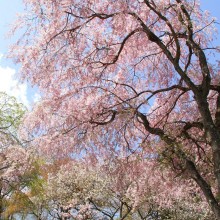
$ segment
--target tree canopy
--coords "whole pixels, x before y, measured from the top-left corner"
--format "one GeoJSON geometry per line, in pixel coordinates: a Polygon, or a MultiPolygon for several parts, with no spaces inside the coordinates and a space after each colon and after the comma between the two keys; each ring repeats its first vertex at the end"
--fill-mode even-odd
{"type": "MultiPolygon", "coordinates": [[[[82,1],[64,0],[60,1],[52,0],[43,0],[37,2],[33,0],[23,0],[27,8],[27,13],[20,17],[15,25],[14,29],[26,28],[24,34],[12,48],[11,55],[21,66],[21,78],[28,80],[39,88],[42,94],[42,100],[25,118],[21,130],[24,140],[34,139],[32,145],[38,149],[41,154],[52,160],[67,158],[80,158],[87,157],[92,167],[98,161],[101,165],[106,161],[111,162],[111,158],[129,158],[134,156],[144,164],[145,160],[152,161],[153,167],[161,173],[155,177],[160,178],[164,171],[159,169],[159,165],[170,171],[173,176],[172,181],[177,181],[174,176],[181,176],[183,185],[188,186],[184,181],[193,180],[200,196],[205,198],[216,218],[220,220],[220,207],[219,203],[220,187],[220,106],[219,61],[213,61],[210,57],[219,52],[219,48],[212,45],[215,21],[208,14],[201,10],[198,0],[117,0],[86,0],[82,1]]],[[[134,197],[137,201],[142,196],[138,194],[134,197]]],[[[156,188],[157,178],[153,182],[156,188]]],[[[171,189],[167,188],[167,193],[171,193],[171,189]]]]}

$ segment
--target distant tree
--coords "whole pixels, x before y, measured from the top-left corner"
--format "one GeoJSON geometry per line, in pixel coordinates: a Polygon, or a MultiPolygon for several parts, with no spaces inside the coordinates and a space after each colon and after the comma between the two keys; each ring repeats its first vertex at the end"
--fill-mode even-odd
{"type": "Polygon", "coordinates": [[[20,125],[22,117],[23,117],[25,112],[26,112],[26,108],[23,104],[18,102],[15,97],[7,95],[6,93],[2,92],[0,92],[0,141],[1,139],[0,146],[0,151],[4,150],[6,148],[11,145],[15,144],[19,144],[18,133],[17,135],[19,125],[20,125]]]}
{"type": "Polygon", "coordinates": [[[214,22],[207,13],[200,9],[198,0],[114,0],[80,1],[66,0],[58,1],[54,0],[46,1],[23,0],[27,8],[27,13],[18,19],[14,29],[25,26],[25,32],[23,36],[12,49],[11,56],[15,58],[16,62],[21,63],[21,77],[30,81],[33,85],[37,85],[42,92],[43,100],[26,119],[26,126],[23,131],[27,138],[36,137],[35,143],[42,152],[53,157],[62,157],[68,154],[76,153],[82,150],[95,155],[94,157],[110,158],[113,153],[127,157],[132,154],[142,158],[156,157],[159,162],[171,168],[176,174],[191,178],[197,183],[197,187],[202,191],[216,218],[220,220],[220,207],[219,203],[220,185],[220,98],[219,60],[214,63],[208,58],[215,53],[219,53],[219,49],[212,46],[214,22]]]}
{"type": "Polygon", "coordinates": [[[202,193],[196,190],[196,187],[191,180],[185,180],[185,184],[180,185],[181,178],[175,178],[169,170],[163,168],[163,176],[159,169],[155,169],[154,160],[137,160],[136,158],[124,159],[115,158],[111,160],[111,163],[107,162],[103,165],[98,164],[91,166],[88,160],[80,161],[69,160],[62,164],[55,162],[46,168],[48,175],[47,181],[44,187],[44,203],[41,204],[54,219],[72,219],[76,220],[85,219],[127,220],[167,219],[186,220],[193,220],[200,219],[206,220],[214,218],[208,207],[207,203],[203,201],[203,197],[202,193]]]}
{"type": "Polygon", "coordinates": [[[35,204],[32,201],[33,197],[37,195],[40,200],[41,197],[42,179],[38,170],[33,152],[27,150],[20,146],[11,146],[6,149],[2,155],[4,155],[4,160],[2,160],[0,164],[5,168],[0,172],[1,182],[1,215],[1,219],[10,219],[16,214],[21,216],[25,216],[28,214],[37,215],[35,204]]]}
{"type": "Polygon", "coordinates": [[[23,116],[26,110],[25,106],[17,101],[14,97],[10,96],[3,92],[0,92],[0,215],[2,220],[4,215],[2,215],[6,208],[7,204],[7,200],[15,189],[19,181],[21,176],[27,168],[29,164],[28,163],[28,153],[21,147],[20,142],[18,136],[18,128],[21,122],[23,116]]]}
{"type": "MultiPolygon", "coordinates": [[[[49,179],[55,179],[57,172],[59,172],[61,165],[65,165],[63,161],[58,161],[51,163],[44,163],[46,162],[37,156],[36,152],[30,151],[31,147],[28,151],[24,151],[26,152],[26,156],[25,160],[20,154],[21,161],[17,160],[15,161],[17,170],[13,172],[13,169],[11,169],[13,175],[9,180],[9,174],[5,175],[5,182],[6,182],[4,190],[8,190],[6,195],[3,200],[3,211],[0,219],[24,219],[29,218],[38,220],[51,219],[56,219],[61,220],[66,219],[65,217],[66,211],[65,207],[60,199],[61,191],[66,191],[66,196],[69,191],[68,188],[64,189],[57,188],[53,187],[53,189],[49,179]],[[51,194],[56,195],[52,197],[51,194]],[[20,173],[16,172],[20,170],[20,173]],[[49,190],[55,190],[52,192],[49,190]],[[50,187],[48,186],[50,183],[50,187]]],[[[25,149],[22,148],[17,148],[17,152],[25,149]]],[[[17,156],[16,152],[12,151],[12,155],[17,156]]]]}

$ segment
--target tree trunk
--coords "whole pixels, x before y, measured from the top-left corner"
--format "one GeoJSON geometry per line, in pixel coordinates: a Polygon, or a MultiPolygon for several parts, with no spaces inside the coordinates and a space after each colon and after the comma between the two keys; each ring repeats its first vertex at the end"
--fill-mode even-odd
{"type": "Polygon", "coordinates": [[[203,192],[204,196],[205,194],[206,199],[212,210],[216,218],[216,219],[220,219],[220,207],[211,190],[211,188],[208,184],[199,173],[195,166],[193,162],[189,160],[187,160],[186,163],[186,168],[188,172],[189,172],[191,176],[196,182],[199,186],[203,192]]]}
{"type": "Polygon", "coordinates": [[[206,99],[199,94],[196,97],[197,102],[199,111],[202,117],[203,123],[206,133],[207,137],[211,144],[212,150],[213,159],[214,165],[214,173],[217,181],[218,187],[218,192],[220,192],[220,133],[212,118],[209,108],[209,105],[206,99]]]}

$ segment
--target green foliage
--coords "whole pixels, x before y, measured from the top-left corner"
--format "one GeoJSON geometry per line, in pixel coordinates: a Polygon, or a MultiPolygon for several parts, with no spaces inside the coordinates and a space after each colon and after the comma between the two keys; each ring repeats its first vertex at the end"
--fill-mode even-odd
{"type": "Polygon", "coordinates": [[[26,172],[22,177],[19,183],[15,186],[13,192],[12,190],[11,194],[6,203],[6,207],[3,215],[6,219],[15,214],[19,214],[19,213],[25,216],[30,213],[37,213],[39,209],[39,204],[42,204],[44,199],[44,194],[45,196],[43,185],[44,187],[45,181],[40,174],[41,162],[40,160],[33,160],[31,165],[31,169],[26,172]]]}
{"type": "Polygon", "coordinates": [[[2,92],[0,92],[0,128],[3,129],[9,129],[11,126],[13,129],[17,129],[21,121],[21,119],[24,114],[26,110],[26,108],[22,103],[18,103],[15,97],[7,95],[6,93],[2,92]]]}
{"type": "Polygon", "coordinates": [[[11,143],[12,140],[18,142],[17,135],[17,130],[21,122],[23,116],[26,111],[26,107],[21,103],[17,102],[16,98],[12,96],[10,96],[3,92],[0,92],[0,130],[1,146],[4,146],[10,143],[11,143]]]}

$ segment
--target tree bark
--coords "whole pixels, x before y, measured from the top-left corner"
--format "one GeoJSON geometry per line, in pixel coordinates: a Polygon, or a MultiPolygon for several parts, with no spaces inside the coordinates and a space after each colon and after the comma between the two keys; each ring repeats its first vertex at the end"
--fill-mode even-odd
{"type": "Polygon", "coordinates": [[[186,168],[189,173],[190,173],[192,179],[193,178],[199,186],[203,192],[204,196],[205,194],[206,199],[212,210],[215,215],[216,219],[220,219],[220,207],[211,190],[211,188],[210,186],[203,178],[199,173],[195,166],[195,165],[192,161],[188,160],[186,162],[186,168]]]}
{"type": "MultiPolygon", "coordinates": [[[[200,174],[195,165],[192,161],[188,159],[184,152],[178,147],[177,146],[177,150],[175,149],[178,144],[175,140],[166,135],[163,130],[159,128],[155,128],[151,127],[145,115],[139,112],[136,114],[140,117],[145,128],[149,133],[159,136],[169,147],[170,148],[169,150],[173,152],[178,157],[185,161],[185,168],[187,172],[188,172],[190,176],[198,185],[202,191],[206,199],[216,218],[216,219],[220,219],[220,207],[212,191],[210,186],[206,181],[200,174]]],[[[217,160],[216,161],[220,160],[220,156],[219,158],[214,158],[217,160]]]]}

